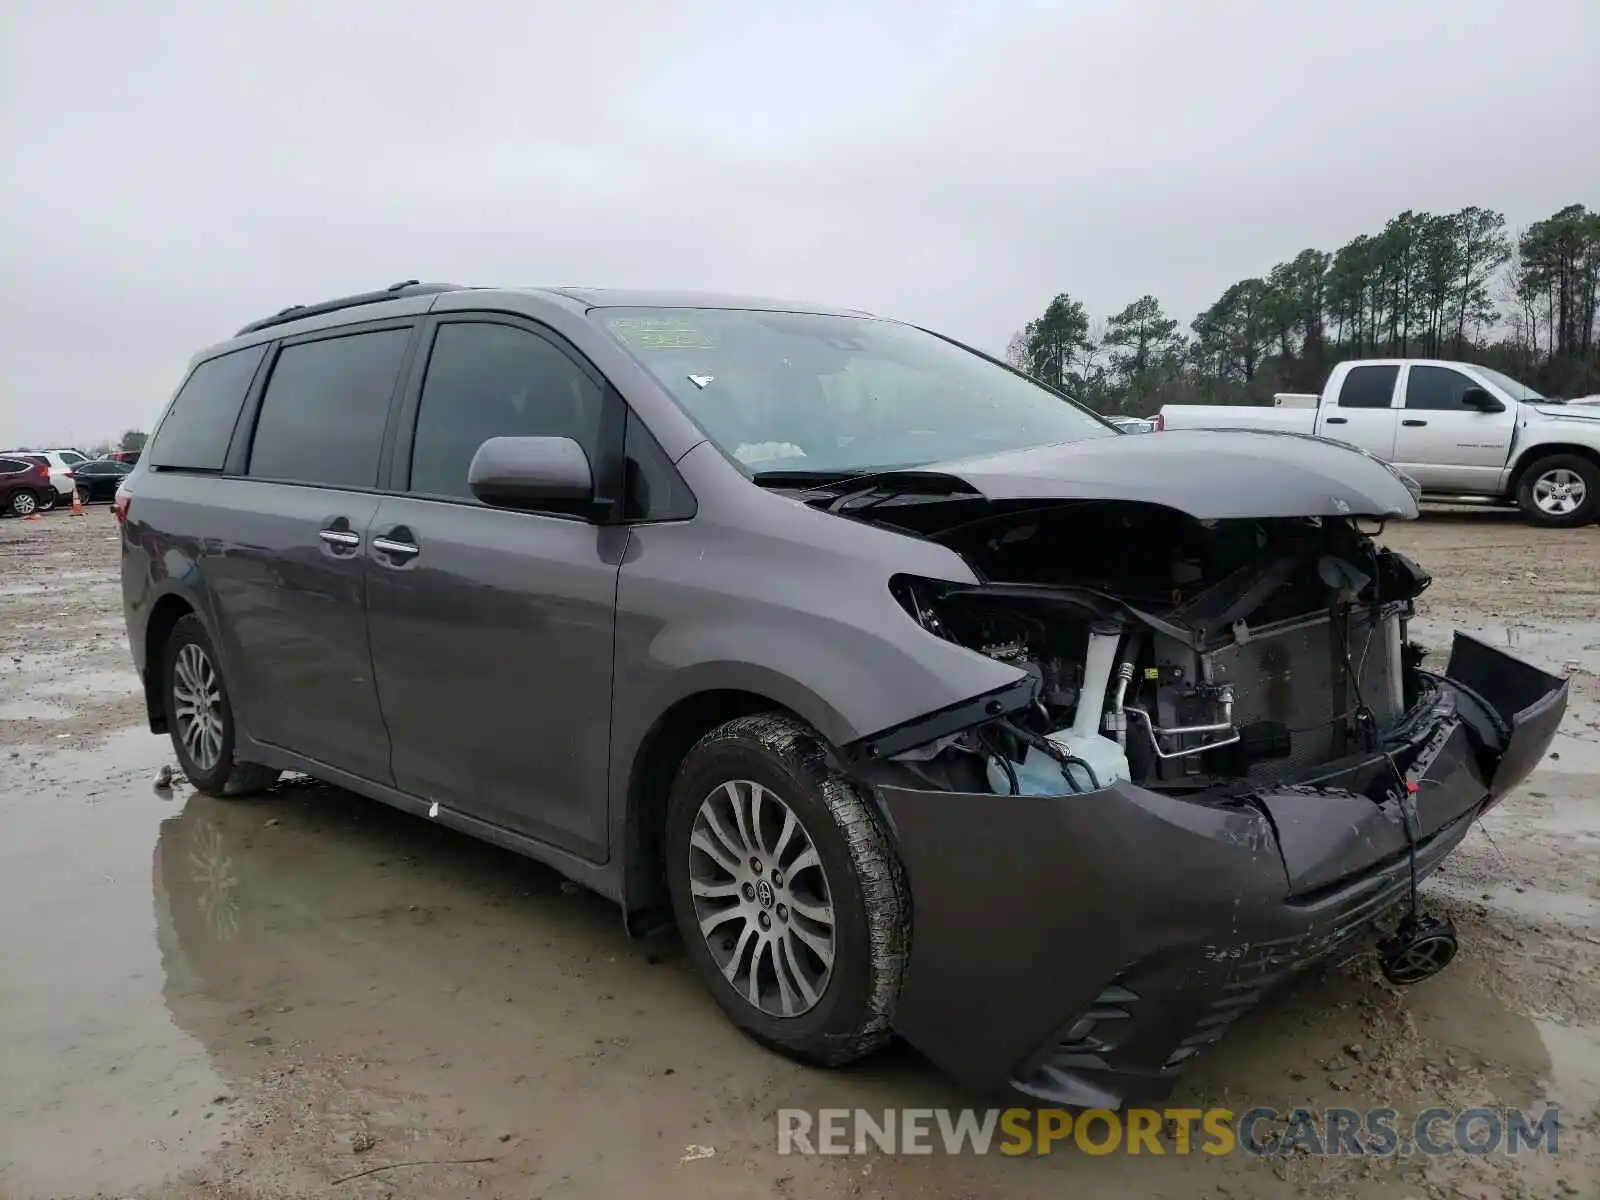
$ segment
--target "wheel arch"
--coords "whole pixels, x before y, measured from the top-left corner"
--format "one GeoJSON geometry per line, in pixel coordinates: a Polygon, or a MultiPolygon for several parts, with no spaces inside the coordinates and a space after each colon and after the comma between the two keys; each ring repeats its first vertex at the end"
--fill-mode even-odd
{"type": "Polygon", "coordinates": [[[1575,443],[1552,442],[1534,445],[1521,451],[1514,464],[1508,483],[1508,495],[1513,499],[1517,496],[1523,480],[1530,468],[1537,462],[1544,458],[1565,454],[1585,459],[1600,470],[1600,453],[1595,448],[1575,443]]]}
{"type": "Polygon", "coordinates": [[[153,734],[169,733],[165,700],[162,694],[163,669],[168,641],[174,628],[185,616],[198,615],[199,609],[179,592],[168,592],[157,599],[146,618],[143,640],[145,664],[142,677],[149,727],[153,734]]]}
{"type": "Polygon", "coordinates": [[[761,692],[732,687],[703,689],[679,698],[661,713],[640,741],[627,776],[622,837],[624,912],[630,927],[646,933],[662,914],[671,922],[662,840],[666,821],[667,801],[674,777],[687,754],[706,733],[733,719],[765,712],[781,713],[813,725],[805,715],[761,692]]]}

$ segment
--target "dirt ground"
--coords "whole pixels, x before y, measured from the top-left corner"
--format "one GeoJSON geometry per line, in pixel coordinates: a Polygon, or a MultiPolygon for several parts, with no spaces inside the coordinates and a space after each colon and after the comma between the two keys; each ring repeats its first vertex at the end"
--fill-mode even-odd
{"type": "Polygon", "coordinates": [[[1435,572],[1417,636],[1440,649],[1458,625],[1573,678],[1574,702],[1549,760],[1471,836],[1425,891],[1460,927],[1464,950],[1447,972],[1406,991],[1385,986],[1368,953],[1314,974],[1271,1000],[1192,1066],[1172,1106],[1448,1107],[1561,1105],[1559,1155],[1384,1159],[1089,1155],[1069,1148],[1044,1157],[780,1157],[773,1116],[778,1108],[980,1106],[903,1048],[841,1073],[805,1070],[759,1049],[729,1028],[681,959],[628,941],[615,909],[536,865],[385,807],[312,782],[292,782],[264,799],[228,802],[152,783],[171,750],[144,729],[121,622],[114,523],[99,506],[86,516],[0,521],[0,1199],[272,1200],[285,1197],[888,1197],[1521,1197],[1600,1196],[1600,529],[1540,533],[1496,512],[1435,512],[1386,536],[1435,572]]]}

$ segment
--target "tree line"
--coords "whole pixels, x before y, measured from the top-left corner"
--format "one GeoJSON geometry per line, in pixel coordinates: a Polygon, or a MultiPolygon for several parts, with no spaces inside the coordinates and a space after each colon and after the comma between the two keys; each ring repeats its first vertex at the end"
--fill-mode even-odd
{"type": "MultiPolygon", "coordinates": [[[[142,452],[147,439],[146,432],[139,430],[131,429],[125,431],[115,445],[105,441],[96,442],[86,449],[77,447],[83,453],[92,458],[103,458],[114,451],[135,452],[142,452]]],[[[53,442],[37,447],[20,447],[20,451],[53,449],[66,444],[59,442],[53,442]]]]}
{"type": "Polygon", "coordinates": [[[1446,357],[1494,367],[1556,397],[1600,391],[1600,213],[1573,204],[1511,236],[1503,214],[1474,206],[1443,215],[1406,211],[1332,252],[1308,248],[1262,275],[1233,283],[1183,331],[1153,295],[1144,295],[1101,323],[1066,292],[1010,339],[1005,356],[1012,365],[1104,412],[1148,414],[1164,403],[1268,403],[1275,391],[1318,391],[1332,364],[1355,357],[1446,357]]]}

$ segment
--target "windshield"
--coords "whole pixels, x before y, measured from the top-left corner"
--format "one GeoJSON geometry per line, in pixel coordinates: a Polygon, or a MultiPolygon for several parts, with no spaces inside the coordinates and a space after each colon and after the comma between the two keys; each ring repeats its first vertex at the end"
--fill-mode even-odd
{"type": "Polygon", "coordinates": [[[1474,366],[1476,371],[1503,390],[1511,398],[1518,401],[1541,401],[1547,398],[1534,390],[1504,374],[1482,366],[1474,366]]]}
{"type": "Polygon", "coordinates": [[[752,473],[775,471],[838,473],[905,467],[1119,433],[1076,405],[992,362],[923,331],[880,319],[753,310],[636,308],[601,310],[599,321],[656,378],[720,448],[752,473]]]}

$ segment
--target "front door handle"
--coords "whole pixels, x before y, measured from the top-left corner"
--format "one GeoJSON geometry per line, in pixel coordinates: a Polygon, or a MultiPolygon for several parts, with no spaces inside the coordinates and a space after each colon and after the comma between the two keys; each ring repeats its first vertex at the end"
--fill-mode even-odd
{"type": "Polygon", "coordinates": [[[319,531],[319,538],[326,543],[337,547],[348,548],[357,548],[361,543],[360,535],[352,531],[333,528],[326,528],[319,531]]]}
{"type": "Polygon", "coordinates": [[[372,546],[375,551],[393,558],[408,560],[414,557],[420,553],[420,548],[414,543],[379,536],[372,540],[372,546]]]}
{"type": "Polygon", "coordinates": [[[1409,427],[1422,427],[1427,425],[1427,421],[1419,419],[1403,419],[1401,425],[1409,427]]]}
{"type": "Polygon", "coordinates": [[[1325,424],[1344,424],[1348,423],[1348,419],[1343,417],[1327,417],[1325,424]]]}

